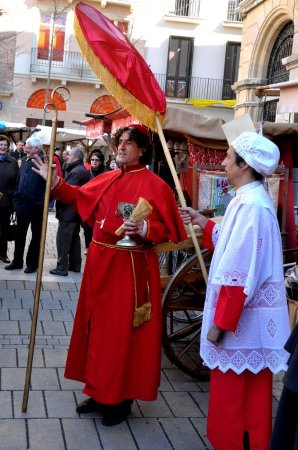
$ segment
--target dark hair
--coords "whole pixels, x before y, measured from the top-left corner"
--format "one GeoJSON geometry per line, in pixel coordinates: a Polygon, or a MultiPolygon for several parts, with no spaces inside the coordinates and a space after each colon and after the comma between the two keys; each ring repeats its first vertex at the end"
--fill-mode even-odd
{"type": "Polygon", "coordinates": [[[115,134],[113,138],[115,144],[118,149],[120,139],[124,132],[128,132],[129,139],[137,144],[140,149],[141,149],[143,154],[139,157],[139,162],[145,165],[151,164],[152,159],[153,149],[148,136],[142,132],[135,128],[127,126],[129,127],[124,127],[119,129],[115,134]]]}
{"type": "MultiPolygon", "coordinates": [[[[237,166],[241,167],[242,164],[247,162],[235,151],[235,162],[237,166]]],[[[259,181],[263,180],[263,175],[262,175],[255,170],[255,169],[250,166],[249,167],[251,168],[252,174],[256,181],[259,181]]]]}
{"type": "MultiPolygon", "coordinates": [[[[87,162],[90,163],[91,161],[92,156],[95,155],[99,158],[101,163],[105,162],[104,161],[104,155],[101,150],[100,147],[96,147],[92,149],[92,150],[89,154],[87,158],[87,162]]],[[[102,146],[105,150],[107,148],[103,146],[102,146]]]]}
{"type": "Polygon", "coordinates": [[[10,141],[9,139],[6,135],[2,135],[1,133],[0,137],[0,141],[4,141],[4,139],[7,143],[9,148],[10,145],[10,141]]]}

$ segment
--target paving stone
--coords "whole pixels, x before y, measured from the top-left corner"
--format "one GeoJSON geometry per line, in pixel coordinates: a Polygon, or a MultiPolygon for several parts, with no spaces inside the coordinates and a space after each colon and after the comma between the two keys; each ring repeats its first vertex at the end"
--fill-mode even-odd
{"type": "Polygon", "coordinates": [[[69,295],[72,301],[76,303],[77,303],[78,297],[79,299],[79,288],[77,288],[78,290],[75,292],[69,292],[69,295]]]}
{"type": "Polygon", "coordinates": [[[198,418],[200,419],[195,418],[191,418],[190,420],[193,424],[195,428],[198,432],[203,444],[204,444],[203,448],[207,450],[214,450],[213,447],[208,440],[206,435],[207,423],[207,419],[205,418],[198,418]]]}
{"type": "Polygon", "coordinates": [[[15,418],[45,418],[46,416],[45,402],[42,391],[31,391],[30,389],[28,397],[27,410],[26,412],[22,412],[23,396],[23,392],[19,391],[13,392],[13,409],[15,418]]]}
{"type": "MultiPolygon", "coordinates": [[[[20,320],[19,322],[20,330],[22,335],[29,335],[31,331],[32,321],[30,320],[20,320]]],[[[40,322],[37,322],[36,332],[37,333],[35,334],[40,336],[44,334],[40,322]]]]}
{"type": "MultiPolygon", "coordinates": [[[[0,391],[0,406],[1,404],[0,413],[0,419],[4,419],[13,418],[12,401],[11,391],[0,391]]],[[[1,433],[0,435],[0,442],[1,440],[1,433]]],[[[1,443],[0,444],[0,448],[2,448],[1,443]]]]}
{"type": "Polygon", "coordinates": [[[149,402],[143,401],[138,400],[138,404],[140,408],[141,412],[144,417],[173,417],[173,414],[163,397],[159,392],[157,400],[153,402],[149,402]]]}
{"type": "MultiPolygon", "coordinates": [[[[95,420],[96,424],[100,437],[101,442],[104,450],[133,450],[139,448],[143,450],[143,447],[136,447],[132,434],[127,422],[124,422],[116,426],[112,427],[107,427],[102,425],[100,419],[95,420]]],[[[155,446],[153,450],[158,449],[155,446]]]]}
{"type": "MultiPolygon", "coordinates": [[[[7,308],[1,308],[0,311],[0,321],[7,320],[9,320],[9,309],[7,308]]],[[[1,327],[1,323],[0,325],[1,327]]]]}
{"type": "Polygon", "coordinates": [[[24,282],[21,280],[9,280],[8,279],[7,284],[8,289],[24,289],[24,282]]]}
{"type": "Polygon", "coordinates": [[[9,300],[11,299],[15,299],[15,291],[12,289],[11,288],[7,289],[0,288],[0,298],[9,300]]]}
{"type": "Polygon", "coordinates": [[[175,417],[203,417],[202,413],[194,401],[191,397],[187,392],[162,392],[165,399],[173,413],[175,417]]]}
{"type": "Polygon", "coordinates": [[[34,282],[36,281],[26,280],[24,281],[25,289],[28,289],[35,290],[36,284],[36,282],[34,282]]]}
{"type": "Polygon", "coordinates": [[[32,372],[31,379],[32,389],[35,390],[60,390],[60,388],[58,380],[57,372],[55,369],[49,368],[35,368],[32,372]]]}
{"type": "Polygon", "coordinates": [[[54,311],[53,312],[53,320],[58,322],[61,321],[69,321],[69,322],[73,321],[73,315],[71,311],[72,310],[56,310],[54,311]]]}
{"type": "Polygon", "coordinates": [[[162,369],[173,369],[174,366],[173,365],[165,354],[166,353],[162,352],[162,360],[161,365],[162,369]]]}
{"type": "Polygon", "coordinates": [[[70,336],[71,336],[73,328],[73,322],[64,322],[64,326],[66,330],[67,335],[70,336]]]}
{"type": "MultiPolygon", "coordinates": [[[[91,419],[86,419],[82,420],[78,419],[63,419],[62,422],[65,435],[66,445],[69,450],[80,450],[84,449],[93,450],[99,450],[101,447],[100,442],[94,421],[91,419]]],[[[123,450],[122,444],[119,449],[123,450]]],[[[116,447],[113,448],[116,449],[116,447]]]]}
{"type": "Polygon", "coordinates": [[[203,446],[200,438],[197,432],[188,418],[160,418],[159,421],[170,441],[173,449],[178,450],[198,450],[200,445],[203,450],[203,446]]]}
{"type": "MultiPolygon", "coordinates": [[[[53,320],[52,312],[51,310],[47,310],[39,309],[38,314],[38,321],[40,322],[44,320],[50,321],[53,320]]],[[[30,310],[31,316],[32,314],[32,310],[30,310]]]]}
{"type": "Polygon", "coordinates": [[[67,292],[57,290],[57,291],[52,290],[52,295],[53,299],[58,300],[66,300],[70,299],[69,293],[67,292]]]}
{"type": "Polygon", "coordinates": [[[1,371],[1,390],[23,390],[24,386],[25,378],[25,368],[2,368],[1,371]]]}
{"type": "MultiPolygon", "coordinates": [[[[18,366],[19,367],[27,367],[28,352],[28,348],[20,348],[17,350],[18,366]]],[[[43,368],[44,366],[44,361],[43,354],[41,349],[35,348],[34,350],[32,367],[39,367],[43,368]]]]}
{"type": "Polygon", "coordinates": [[[10,308],[9,315],[10,313],[10,320],[25,320],[30,321],[31,319],[31,315],[29,310],[27,309],[14,309],[10,308]]]}
{"type": "Polygon", "coordinates": [[[2,368],[7,367],[5,368],[16,367],[17,364],[16,363],[17,359],[15,358],[17,357],[16,350],[14,349],[0,349],[0,367],[2,368]]]}
{"type": "Polygon", "coordinates": [[[41,299],[41,305],[43,309],[51,309],[53,310],[58,309],[62,309],[60,302],[57,300],[45,298],[46,299],[41,299]]]}
{"type": "Polygon", "coordinates": [[[70,336],[66,336],[68,337],[59,337],[58,340],[59,341],[59,345],[66,346],[68,347],[70,342],[70,336]]]}
{"type": "Polygon", "coordinates": [[[46,405],[48,414],[48,417],[55,418],[78,418],[78,414],[76,412],[76,405],[75,398],[73,392],[67,391],[46,391],[45,394],[46,405]]]}
{"type": "Polygon", "coordinates": [[[203,413],[206,418],[208,415],[208,409],[209,397],[209,393],[203,392],[190,392],[191,397],[193,398],[198,405],[200,409],[203,413]]]}
{"type": "Polygon", "coordinates": [[[70,291],[74,292],[78,290],[77,289],[76,285],[72,282],[66,282],[64,283],[60,283],[60,285],[59,286],[61,291],[66,291],[70,292],[70,291]]]}
{"type": "Polygon", "coordinates": [[[42,325],[44,332],[44,334],[48,336],[49,335],[57,336],[60,335],[66,335],[66,331],[63,322],[46,321],[42,321],[42,325]]]}
{"type": "Polygon", "coordinates": [[[11,321],[13,320],[5,322],[6,321],[1,322],[1,333],[3,333],[5,335],[14,334],[18,334],[19,332],[19,328],[18,321],[11,321]]]}
{"type": "Polygon", "coordinates": [[[0,290],[5,289],[7,289],[7,281],[5,280],[0,280],[0,290]]]}
{"type": "Polygon", "coordinates": [[[43,281],[42,283],[42,287],[43,291],[59,290],[59,283],[57,282],[49,282],[43,281]]]}
{"type": "Polygon", "coordinates": [[[40,294],[40,299],[43,300],[52,300],[52,296],[51,291],[49,291],[43,290],[45,291],[41,291],[40,294]]]}
{"type": "MultiPolygon", "coordinates": [[[[15,419],[0,419],[1,450],[28,450],[25,424],[25,420],[15,419]]],[[[32,448],[29,450],[33,450],[32,448]]]]}
{"type": "Polygon", "coordinates": [[[16,298],[27,299],[34,299],[34,294],[32,290],[24,289],[17,289],[16,288],[15,293],[16,298]]]}
{"type": "Polygon", "coordinates": [[[32,309],[34,305],[34,301],[33,299],[28,297],[28,298],[21,299],[21,303],[23,308],[26,309],[30,310],[32,309]]]}
{"type": "Polygon", "coordinates": [[[167,378],[164,373],[164,371],[161,371],[161,377],[160,382],[159,391],[173,391],[174,389],[173,387],[167,378]]]}
{"type": "Polygon", "coordinates": [[[73,300],[60,300],[60,303],[63,310],[68,310],[75,311],[77,307],[77,302],[73,300]]]}
{"type": "Polygon", "coordinates": [[[139,448],[143,450],[152,450],[153,447],[156,450],[172,450],[172,447],[164,433],[157,419],[149,418],[129,418],[128,421],[132,432],[139,448]]]}
{"type": "Polygon", "coordinates": [[[29,446],[30,450],[66,450],[63,438],[61,426],[59,419],[29,419],[28,422],[29,442],[29,446]]]}
{"type": "Polygon", "coordinates": [[[67,356],[67,349],[63,348],[58,348],[54,349],[44,349],[45,366],[48,367],[57,367],[55,368],[61,367],[65,368],[65,364],[67,356]]]}
{"type": "Polygon", "coordinates": [[[174,369],[165,369],[164,372],[171,384],[174,388],[175,391],[200,391],[200,388],[196,381],[192,378],[186,374],[181,371],[174,369]]]}
{"type": "Polygon", "coordinates": [[[3,298],[2,299],[2,306],[5,308],[13,308],[17,309],[18,308],[22,308],[22,303],[21,299],[18,299],[5,297],[3,298]]]}

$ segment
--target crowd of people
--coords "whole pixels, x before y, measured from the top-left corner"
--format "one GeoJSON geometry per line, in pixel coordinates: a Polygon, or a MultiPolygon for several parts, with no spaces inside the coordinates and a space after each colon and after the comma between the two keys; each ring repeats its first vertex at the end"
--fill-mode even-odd
{"type": "MultiPolygon", "coordinates": [[[[111,426],[121,423],[129,416],[134,399],[146,401],[156,400],[160,381],[161,357],[161,290],[158,260],[152,245],[167,241],[179,242],[186,238],[185,226],[192,222],[203,229],[202,245],[214,251],[209,274],[199,354],[211,373],[207,435],[215,450],[266,450],[270,447],[272,415],[272,375],[287,368],[289,353],[296,354],[297,333],[283,348],[290,334],[283,269],[280,231],[272,201],[264,188],[263,179],[276,170],[280,157],[278,146],[255,132],[243,133],[231,143],[223,164],[228,179],[237,193],[230,203],[221,224],[207,219],[191,207],[178,207],[171,189],[164,181],[147,168],[152,158],[152,146],[149,133],[144,127],[132,125],[119,129],[114,138],[118,159],[108,171],[101,149],[93,149],[85,163],[82,148],[74,145],[62,162],[59,149],[51,180],[51,193],[56,202],[56,214],[59,221],[57,236],[57,265],[50,273],[66,277],[69,271],[81,271],[80,226],[83,222],[88,251],[65,371],[65,377],[85,384],[83,392],[89,397],[76,407],[78,414],[102,412],[102,425],[111,426]],[[149,216],[135,221],[121,216],[118,203],[136,204],[142,196],[153,208],[149,216]],[[134,247],[120,247],[115,232],[122,224],[125,235],[134,238],[134,247]],[[115,273],[121,280],[121,291],[115,281],[115,273]]],[[[8,263],[5,231],[11,211],[15,208],[19,224],[13,260],[5,269],[12,270],[23,267],[24,245],[29,224],[33,232],[26,258],[26,274],[36,270],[44,190],[48,172],[40,140],[32,136],[18,152],[21,158],[8,154],[9,142],[5,136],[0,136],[0,194],[1,222],[0,259],[8,263]]],[[[293,401],[292,389],[296,389],[297,355],[290,360],[296,364],[296,371],[291,366],[280,414],[271,443],[271,449],[295,450],[297,413],[291,427],[292,438],[287,437],[287,446],[283,446],[280,428],[289,429],[282,418],[293,401]]]]}

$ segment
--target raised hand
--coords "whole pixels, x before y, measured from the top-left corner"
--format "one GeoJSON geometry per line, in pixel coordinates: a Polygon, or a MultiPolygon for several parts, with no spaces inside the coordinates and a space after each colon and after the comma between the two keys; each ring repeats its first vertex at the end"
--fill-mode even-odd
{"type": "MultiPolygon", "coordinates": [[[[45,161],[41,161],[43,160],[37,155],[35,155],[33,159],[32,157],[32,162],[34,163],[35,167],[32,168],[33,171],[39,175],[45,180],[47,180],[48,170],[48,161],[47,157],[45,157],[45,161]]],[[[52,166],[52,180],[51,185],[52,187],[56,185],[59,180],[59,178],[57,174],[56,166],[54,163],[52,166]]]]}

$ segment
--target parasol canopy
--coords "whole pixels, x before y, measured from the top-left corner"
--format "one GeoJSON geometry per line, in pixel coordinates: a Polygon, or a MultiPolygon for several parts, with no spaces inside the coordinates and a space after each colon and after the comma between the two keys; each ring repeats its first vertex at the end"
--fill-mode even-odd
{"type": "Polygon", "coordinates": [[[149,67],[137,50],[111,21],[99,11],[86,3],[78,2],[75,8],[75,18],[74,25],[75,35],[83,55],[92,69],[107,89],[131,115],[137,117],[139,121],[151,129],[156,130],[156,123],[155,118],[157,113],[162,123],[166,110],[166,98],[149,67]]]}

